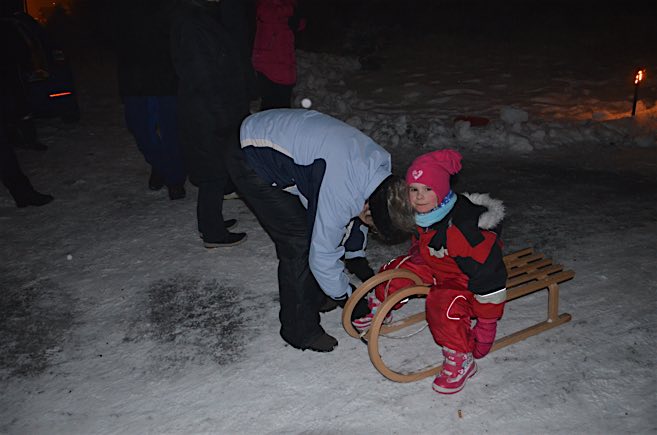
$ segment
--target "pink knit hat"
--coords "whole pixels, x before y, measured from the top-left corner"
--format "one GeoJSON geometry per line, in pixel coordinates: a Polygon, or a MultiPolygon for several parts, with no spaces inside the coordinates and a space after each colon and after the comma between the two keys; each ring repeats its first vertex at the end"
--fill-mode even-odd
{"type": "Polygon", "coordinates": [[[419,183],[429,186],[437,194],[438,204],[443,200],[450,190],[450,176],[459,172],[461,168],[461,161],[462,157],[460,153],[451,149],[445,149],[431,152],[420,156],[415,159],[408,169],[406,175],[406,184],[419,183]]]}

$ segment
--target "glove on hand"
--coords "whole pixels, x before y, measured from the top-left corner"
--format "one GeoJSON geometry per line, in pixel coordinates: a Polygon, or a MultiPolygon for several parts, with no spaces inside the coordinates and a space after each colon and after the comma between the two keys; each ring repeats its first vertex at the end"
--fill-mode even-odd
{"type": "MultiPolygon", "coordinates": [[[[367,302],[367,298],[364,297],[359,300],[354,308],[351,316],[351,320],[353,321],[362,317],[370,313],[370,309],[367,302]]],[[[346,296],[345,298],[340,300],[335,300],[341,308],[344,308],[348,299],[346,296]]],[[[351,289],[352,287],[352,292],[356,290],[355,286],[350,283],[351,289]]]]}
{"type": "Polygon", "coordinates": [[[352,313],[351,318],[352,323],[355,319],[359,319],[365,316],[370,313],[370,308],[367,301],[367,297],[362,297],[357,303],[352,313]]]}
{"type": "Polygon", "coordinates": [[[480,359],[487,355],[490,351],[495,340],[497,325],[497,319],[483,319],[479,318],[473,330],[473,334],[475,339],[475,344],[473,352],[474,358],[480,359]]]}
{"type": "Polygon", "coordinates": [[[325,299],[321,306],[320,305],[319,311],[320,313],[324,313],[332,311],[340,305],[339,302],[341,301],[337,301],[333,299],[328,296],[325,296],[325,299]]]}
{"type": "Polygon", "coordinates": [[[354,258],[345,260],[345,265],[348,271],[356,275],[363,283],[374,275],[374,271],[370,266],[367,259],[364,257],[358,257],[354,258]]]}

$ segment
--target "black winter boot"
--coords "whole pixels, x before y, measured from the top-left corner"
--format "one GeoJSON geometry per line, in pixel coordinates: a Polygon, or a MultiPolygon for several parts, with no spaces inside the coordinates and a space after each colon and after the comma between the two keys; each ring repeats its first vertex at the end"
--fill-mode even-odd
{"type": "Polygon", "coordinates": [[[181,199],[185,198],[186,194],[185,190],[184,185],[170,185],[172,186],[167,186],[168,192],[168,193],[170,200],[174,200],[181,199]]]}
{"type": "Polygon", "coordinates": [[[27,177],[23,175],[11,177],[4,177],[2,181],[8,189],[13,197],[17,207],[22,208],[29,206],[42,206],[51,202],[54,198],[50,195],[41,193],[35,190],[27,177]]]}
{"type": "Polygon", "coordinates": [[[324,333],[308,345],[306,349],[318,352],[329,352],[333,350],[338,345],[338,341],[333,337],[327,334],[328,333],[324,333]]]}
{"type": "Polygon", "coordinates": [[[155,170],[151,170],[151,173],[149,179],[148,185],[150,190],[157,191],[163,188],[165,183],[163,177],[156,172],[155,170]]]}

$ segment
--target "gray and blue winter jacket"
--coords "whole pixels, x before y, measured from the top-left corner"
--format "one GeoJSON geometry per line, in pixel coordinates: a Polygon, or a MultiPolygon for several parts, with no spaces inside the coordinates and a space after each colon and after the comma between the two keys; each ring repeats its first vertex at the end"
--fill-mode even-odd
{"type": "Polygon", "coordinates": [[[339,299],[352,293],[341,259],[345,251],[341,243],[345,230],[351,219],[359,214],[370,195],[391,173],[391,155],[365,134],[343,122],[318,112],[301,109],[277,109],[260,112],[246,118],[241,127],[241,145],[247,162],[262,179],[297,196],[308,210],[309,228],[312,228],[309,261],[310,268],[323,291],[332,298],[339,299]]]}

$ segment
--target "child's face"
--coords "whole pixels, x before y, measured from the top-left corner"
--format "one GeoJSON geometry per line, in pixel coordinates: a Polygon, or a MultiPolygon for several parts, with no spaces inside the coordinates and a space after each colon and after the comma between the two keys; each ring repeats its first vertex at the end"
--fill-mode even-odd
{"type": "Polygon", "coordinates": [[[437,195],[430,187],[420,183],[411,183],[409,186],[409,199],[415,211],[419,213],[426,213],[434,209],[438,204],[437,195]]]}

